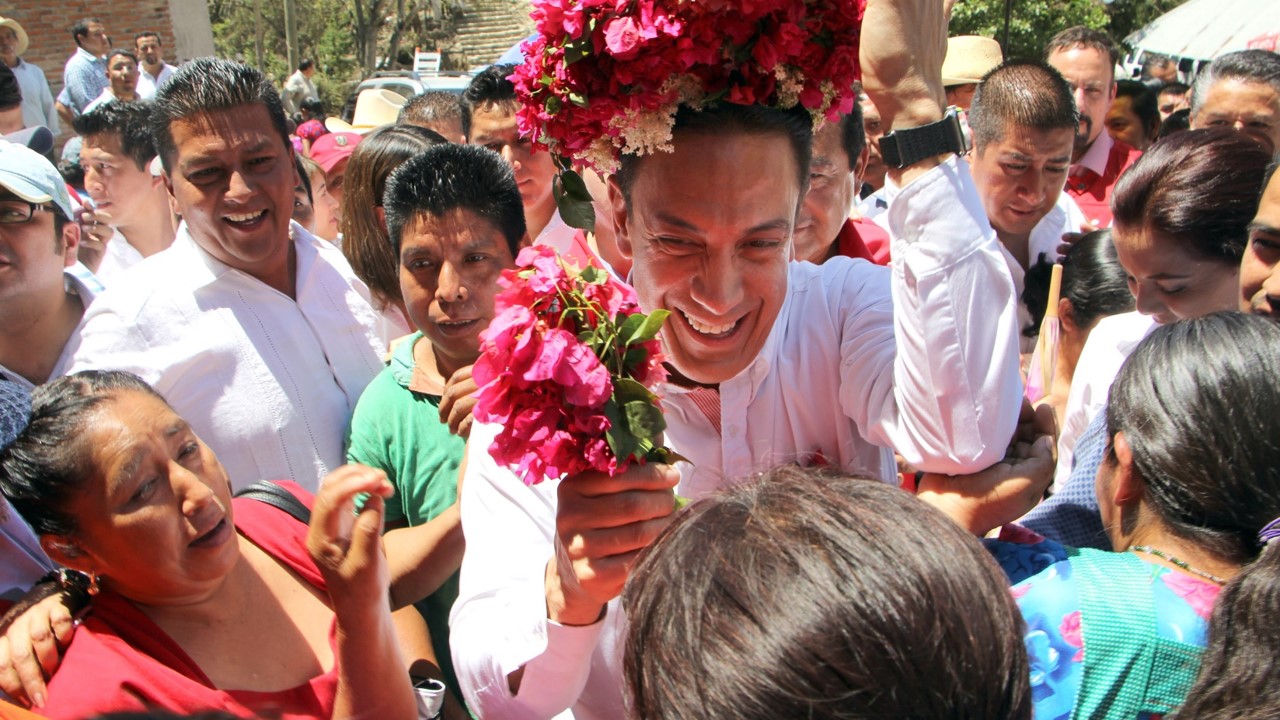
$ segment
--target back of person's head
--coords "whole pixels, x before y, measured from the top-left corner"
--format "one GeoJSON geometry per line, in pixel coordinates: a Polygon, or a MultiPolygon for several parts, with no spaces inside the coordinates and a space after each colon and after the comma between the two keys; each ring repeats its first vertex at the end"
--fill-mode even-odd
{"type": "Polygon", "coordinates": [[[478,146],[445,143],[434,146],[396,168],[388,179],[383,201],[392,248],[398,257],[403,230],[416,219],[422,217],[439,218],[459,210],[466,210],[491,223],[504,236],[513,257],[517,255],[526,231],[523,204],[511,166],[492,150],[478,146]]]}
{"type": "Polygon", "coordinates": [[[1050,39],[1045,48],[1045,57],[1047,58],[1057,52],[1064,52],[1074,49],[1083,48],[1092,49],[1109,58],[1113,67],[1121,61],[1119,51],[1108,35],[1104,32],[1083,26],[1075,26],[1059,32],[1050,39]]]}
{"type": "Polygon", "coordinates": [[[1112,196],[1113,227],[1126,233],[1154,233],[1174,240],[1203,258],[1239,265],[1247,240],[1248,227],[1254,217],[1263,188],[1262,180],[1271,156],[1256,142],[1230,129],[1202,129],[1175,133],[1156,142],[1120,177],[1112,196]]]}
{"type": "Polygon", "coordinates": [[[840,119],[841,143],[847,156],[849,167],[853,170],[866,146],[866,135],[861,103],[853,102],[851,111],[840,119]]]}
{"type": "Polygon", "coordinates": [[[310,59],[303,59],[298,63],[297,69],[304,72],[314,67],[314,61],[310,59]]]}
{"type": "Polygon", "coordinates": [[[473,112],[478,108],[484,108],[494,105],[511,103],[513,114],[516,109],[516,98],[514,84],[507,78],[515,71],[515,66],[510,64],[503,64],[490,66],[475,75],[461,97],[460,102],[463,134],[470,138],[471,121],[473,112]]]}
{"type": "Polygon", "coordinates": [[[323,120],[325,113],[324,101],[319,98],[310,96],[303,99],[299,104],[299,109],[309,114],[311,118],[323,120]]]}
{"type": "Polygon", "coordinates": [[[1117,81],[1116,98],[1129,98],[1129,108],[1139,119],[1145,129],[1148,138],[1154,138],[1158,132],[1161,122],[1157,94],[1150,89],[1146,84],[1135,80],[1122,79],[1117,81]]]}
{"type": "Polygon", "coordinates": [[[230,110],[245,106],[260,105],[265,109],[274,130],[279,134],[282,144],[291,148],[286,120],[280,96],[268,78],[258,70],[248,65],[218,58],[205,57],[195,59],[183,64],[157,93],[154,100],[151,127],[156,148],[166,171],[171,172],[175,147],[172,130],[174,122],[215,112],[230,110]]]}
{"type": "Polygon", "coordinates": [[[1280,93],[1280,54],[1262,49],[1250,49],[1225,54],[1216,58],[1196,76],[1192,86],[1190,102],[1191,115],[1196,115],[1203,106],[1211,88],[1219,82],[1230,80],[1253,83],[1262,83],[1270,85],[1276,93],[1280,93]]]}
{"type": "MultiPolygon", "coordinates": [[[[1128,287],[1127,276],[1119,262],[1109,228],[1087,233],[1071,244],[1058,263],[1063,265],[1060,298],[1068,300],[1071,306],[1071,321],[1078,329],[1089,330],[1100,318],[1134,310],[1135,300],[1128,287]]],[[[1032,338],[1038,334],[1048,300],[1053,264],[1041,253],[1037,263],[1028,269],[1024,282],[1023,301],[1032,314],[1032,323],[1024,329],[1024,334],[1032,338]]]]}
{"type": "Polygon", "coordinates": [[[1171,113],[1161,124],[1158,134],[1158,138],[1164,138],[1190,129],[1190,108],[1184,108],[1171,113]]]}
{"type": "Polygon", "coordinates": [[[624,655],[624,677],[632,716],[649,720],[704,718],[766,719],[889,718],[1031,718],[1029,668],[1022,639],[1022,621],[1003,575],[977,540],[941,513],[891,485],[820,470],[784,466],[751,483],[696,502],[678,516],[643,555],[629,579],[622,600],[629,626],[624,655]]]}
{"type": "Polygon", "coordinates": [[[447,141],[437,133],[412,125],[386,125],[371,132],[363,138],[352,153],[343,181],[343,198],[340,225],[343,238],[342,249],[357,276],[367,284],[381,305],[401,301],[398,258],[392,249],[386,227],[374,210],[381,204],[388,177],[397,166],[433,146],[447,141]]]}
{"type": "Polygon", "coordinates": [[[0,63],[0,112],[20,107],[22,103],[22,93],[18,80],[10,68],[5,63],[0,63]]]}
{"type": "Polygon", "coordinates": [[[1162,326],[1151,333],[1125,362],[1110,391],[1105,417],[1110,434],[1124,433],[1132,455],[1133,468],[1145,487],[1143,499],[1170,532],[1233,563],[1245,563],[1259,553],[1258,533],[1280,514],[1280,437],[1275,418],[1280,402],[1280,325],[1262,317],[1233,312],[1223,312],[1162,326]]]}
{"type": "Polygon", "coordinates": [[[77,530],[76,521],[67,508],[95,469],[87,466],[89,449],[84,440],[86,425],[103,402],[120,392],[138,391],[163,400],[150,386],[133,374],[119,371],[85,371],[56,379],[35,389],[31,396],[31,413],[29,422],[14,441],[0,453],[0,491],[37,534],[70,535],[77,530]]]}
{"type": "Polygon", "coordinates": [[[969,124],[972,131],[975,150],[982,152],[989,144],[1002,141],[1013,127],[1040,132],[1063,129],[1075,130],[1079,123],[1079,116],[1070,87],[1057,70],[1043,62],[1030,60],[1011,60],[1005,62],[987,74],[977,88],[969,115],[969,124]]]}
{"type": "Polygon", "coordinates": [[[427,127],[437,123],[461,123],[462,113],[461,101],[457,94],[444,91],[427,91],[412,98],[401,108],[397,122],[427,127]]]}
{"type": "Polygon", "coordinates": [[[117,134],[123,153],[133,160],[138,170],[145,170],[156,154],[151,128],[152,104],[144,102],[132,103],[110,102],[102,105],[74,119],[74,129],[80,137],[89,138],[101,134],[117,134]]]}

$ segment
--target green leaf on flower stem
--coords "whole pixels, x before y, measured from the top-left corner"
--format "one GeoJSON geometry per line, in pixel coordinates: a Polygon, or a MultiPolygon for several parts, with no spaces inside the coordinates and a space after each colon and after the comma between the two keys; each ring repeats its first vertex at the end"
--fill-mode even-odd
{"type": "Polygon", "coordinates": [[[618,403],[611,399],[605,403],[604,412],[611,425],[606,432],[606,441],[615,457],[619,459],[629,457],[638,449],[638,442],[627,425],[618,403]]]}
{"type": "Polygon", "coordinates": [[[546,99],[545,104],[545,109],[548,114],[554,115],[560,112],[562,105],[561,99],[553,95],[546,99]]]}
{"type": "Polygon", "coordinates": [[[601,285],[606,283],[609,277],[607,272],[589,264],[588,266],[581,271],[579,275],[583,282],[590,284],[601,285]]]}
{"type": "Polygon", "coordinates": [[[627,316],[625,320],[619,326],[617,336],[625,342],[631,342],[627,339],[631,337],[641,328],[645,321],[645,316],[641,313],[634,313],[627,316]]]}
{"type": "Polygon", "coordinates": [[[650,401],[638,401],[625,402],[623,409],[630,431],[640,439],[643,444],[646,440],[650,446],[644,450],[652,448],[654,439],[666,428],[665,420],[661,411],[650,401]]]}
{"type": "Polygon", "coordinates": [[[572,168],[566,168],[561,174],[561,178],[566,195],[576,200],[591,202],[592,198],[583,178],[572,168]]]}
{"type": "Polygon", "coordinates": [[[644,346],[635,346],[627,349],[623,357],[623,365],[626,372],[631,372],[637,367],[645,362],[648,358],[649,352],[644,346]]]}
{"type": "MultiPolygon", "coordinates": [[[[566,192],[564,179],[571,170],[556,176],[553,181],[553,195],[562,219],[571,227],[582,229],[589,232],[594,231],[595,219],[595,212],[588,193],[586,201],[575,197],[570,192],[566,192]]],[[[574,173],[572,174],[581,183],[581,178],[574,173]]]]}
{"type": "Polygon", "coordinates": [[[630,402],[641,401],[648,403],[652,403],[655,397],[644,385],[631,378],[614,378],[614,392],[612,400],[623,406],[630,402]]]}
{"type": "Polygon", "coordinates": [[[655,338],[666,319],[670,314],[669,311],[659,309],[652,312],[644,318],[640,326],[629,335],[628,334],[627,344],[636,344],[646,342],[655,338]]]}
{"type": "Polygon", "coordinates": [[[581,108],[589,108],[590,104],[589,99],[584,95],[574,92],[569,92],[568,99],[572,104],[581,108]]]}

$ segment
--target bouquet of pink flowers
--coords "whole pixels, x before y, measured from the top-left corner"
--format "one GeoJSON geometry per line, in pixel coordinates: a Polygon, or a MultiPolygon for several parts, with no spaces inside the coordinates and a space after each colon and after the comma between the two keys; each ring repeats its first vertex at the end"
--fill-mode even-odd
{"type": "Polygon", "coordinates": [[[563,262],[549,246],[531,246],[520,251],[516,270],[506,270],[499,282],[505,289],[496,297],[496,316],[481,337],[481,355],[473,367],[473,378],[480,387],[474,412],[476,420],[503,425],[489,452],[498,463],[511,467],[528,484],[590,470],[617,474],[634,462],[678,460],[678,456],[660,446],[660,436],[666,425],[652,387],[667,378],[657,334],[669,312],[660,309],[647,315],[640,312],[633,289],[593,266],[580,270],[563,262]]]}
{"type": "Polygon", "coordinates": [[[523,45],[527,60],[510,76],[522,105],[519,115],[520,131],[562,158],[570,158],[604,173],[614,172],[619,152],[641,155],[670,148],[672,123],[680,104],[697,109],[716,102],[789,108],[799,104],[832,121],[851,111],[855,96],[851,88],[859,73],[859,33],[866,0],[534,0],[532,14],[539,36],[523,45]]]}

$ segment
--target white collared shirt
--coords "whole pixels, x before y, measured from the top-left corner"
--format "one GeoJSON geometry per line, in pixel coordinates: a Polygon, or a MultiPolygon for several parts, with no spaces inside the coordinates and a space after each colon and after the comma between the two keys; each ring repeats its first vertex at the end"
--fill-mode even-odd
{"type": "MultiPolygon", "coordinates": [[[[1056,263],[1060,257],[1058,250],[1063,234],[1080,232],[1082,223],[1086,221],[1085,215],[1068,193],[1062,192],[1054,206],[1033,229],[1028,240],[1028,252],[1029,266],[1036,265],[1042,254],[1048,263],[1056,263]]],[[[1026,272],[1012,253],[1002,246],[1015,286],[1015,290],[1018,300],[1018,327],[1025,329],[1032,323],[1033,315],[1022,300],[1026,272]]],[[[1023,334],[1021,338],[1021,351],[1025,354],[1033,351],[1037,341],[1036,337],[1023,334]]]]}
{"type": "MultiPolygon", "coordinates": [[[[693,461],[692,467],[681,463],[680,494],[694,499],[779,464],[817,461],[891,481],[896,471],[891,446],[915,466],[945,473],[972,472],[1002,458],[1022,402],[1013,284],[965,163],[954,159],[907,185],[889,209],[895,262],[892,269],[839,257],[823,265],[790,263],[785,303],[759,356],[738,375],[719,386],[723,434],[717,431],[684,390],[663,387],[668,444],[693,461]]],[[[550,718],[569,709],[577,720],[624,717],[619,654],[626,629],[616,600],[610,603],[604,620],[589,627],[563,627],[547,620],[543,570],[553,551],[558,479],[527,488],[509,469],[498,467],[487,452],[498,428],[480,423],[473,427],[461,508],[467,548],[462,567],[460,595],[450,618],[454,664],[470,708],[483,717],[550,718]],[[510,696],[506,676],[524,666],[519,696],[510,696]]]]}
{"type": "Polygon", "coordinates": [[[113,235],[108,242],[96,274],[105,284],[109,285],[127,269],[141,262],[144,258],[140,251],[130,244],[125,236],[117,229],[113,229],[113,235]]]}
{"type": "Polygon", "coordinates": [[[1055,470],[1054,487],[1059,489],[1071,475],[1075,444],[1099,412],[1103,411],[1109,396],[1109,390],[1124,362],[1142,340],[1159,326],[1153,317],[1133,311],[1100,319],[1090,333],[1077,362],[1061,425],[1058,446],[1058,464],[1055,470]]]}
{"type": "Polygon", "coordinates": [[[56,138],[61,131],[51,88],[43,71],[39,66],[19,58],[17,66],[11,69],[20,86],[22,95],[22,118],[25,127],[46,126],[56,138]]]}
{"type": "Polygon", "coordinates": [[[114,369],[133,371],[155,387],[216,453],[237,489],[262,479],[292,479],[314,493],[322,477],[344,463],[344,440],[354,406],[369,381],[380,371],[387,344],[383,318],[371,306],[367,290],[338,250],[292,223],[291,231],[296,250],[296,301],[249,275],[224,265],[197,246],[183,223],[172,246],[125,271],[85,314],[73,370],[114,369]]]}
{"type": "Polygon", "coordinates": [[[166,84],[172,76],[176,68],[164,62],[160,72],[157,76],[152,76],[140,63],[138,67],[139,76],[136,88],[136,92],[141,99],[148,100],[154,98],[158,90],[166,84]]]}

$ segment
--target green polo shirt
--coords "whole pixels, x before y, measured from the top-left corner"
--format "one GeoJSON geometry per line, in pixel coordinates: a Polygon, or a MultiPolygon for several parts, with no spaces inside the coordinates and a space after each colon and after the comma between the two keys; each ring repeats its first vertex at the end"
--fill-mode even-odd
{"type": "MultiPolygon", "coordinates": [[[[409,390],[414,368],[413,348],[424,337],[419,331],[402,342],[394,349],[389,365],[380,372],[361,395],[352,418],[347,460],[383,470],[397,491],[386,503],[385,521],[389,524],[421,525],[437,516],[456,502],[458,470],[465,453],[465,441],[450,433],[448,426],[440,421],[438,413],[440,397],[409,390]]],[[[443,586],[416,605],[427,621],[437,657],[451,687],[457,688],[448,643],[448,615],[457,596],[459,575],[455,573],[443,586]]]]}

